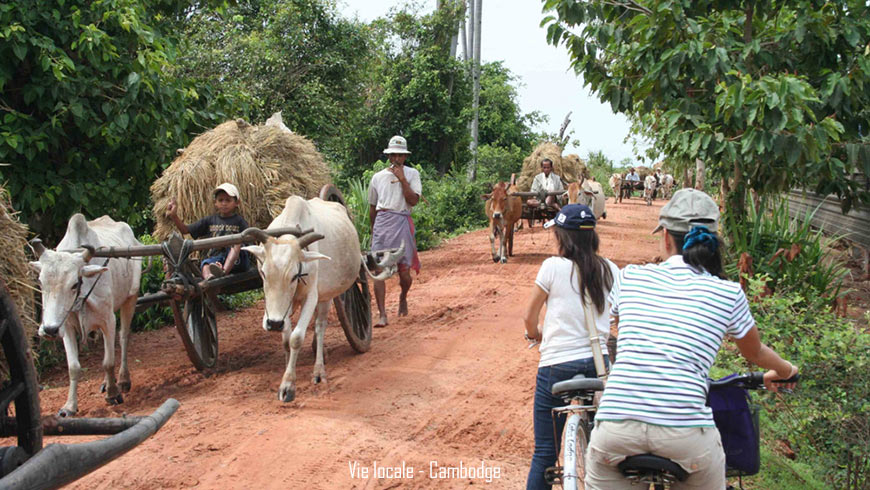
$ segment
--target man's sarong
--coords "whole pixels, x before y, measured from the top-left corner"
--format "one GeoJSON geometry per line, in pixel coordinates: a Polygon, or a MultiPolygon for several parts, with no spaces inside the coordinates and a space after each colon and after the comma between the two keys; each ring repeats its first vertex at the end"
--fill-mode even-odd
{"type": "Polygon", "coordinates": [[[413,221],[409,213],[383,210],[377,212],[373,229],[371,249],[375,251],[398,248],[404,240],[405,245],[404,256],[399,263],[408,266],[419,274],[421,266],[416,248],[415,231],[413,221]]]}

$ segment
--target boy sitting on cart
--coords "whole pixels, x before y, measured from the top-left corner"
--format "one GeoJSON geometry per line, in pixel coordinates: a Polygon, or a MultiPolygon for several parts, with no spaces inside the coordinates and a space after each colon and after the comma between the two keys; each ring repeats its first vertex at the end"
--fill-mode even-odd
{"type": "MultiPolygon", "coordinates": [[[[186,224],[177,216],[177,206],[174,200],[168,206],[167,215],[182,234],[190,234],[194,239],[214,237],[240,233],[248,227],[248,223],[237,211],[239,204],[239,192],[236,186],[230,183],[223,183],[214,189],[214,202],[217,213],[203,218],[191,224],[186,224]]],[[[249,261],[247,252],[241,251],[241,243],[225,248],[210,249],[201,264],[203,278],[207,280],[212,277],[220,277],[227,274],[243,272],[249,268],[249,261]]]]}

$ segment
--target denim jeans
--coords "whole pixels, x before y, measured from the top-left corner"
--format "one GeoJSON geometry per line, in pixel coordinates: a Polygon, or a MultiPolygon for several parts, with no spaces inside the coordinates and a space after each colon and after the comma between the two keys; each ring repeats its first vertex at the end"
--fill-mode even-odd
{"type": "MultiPolygon", "coordinates": [[[[582,374],[589,378],[597,378],[593,359],[590,357],[539,368],[537,376],[534,403],[534,424],[535,448],[527,481],[527,490],[550,489],[550,485],[546,483],[544,476],[546,468],[555,466],[558,454],[556,450],[557,444],[555,435],[559,434],[561,446],[561,436],[567,417],[561,416],[557,417],[555,423],[555,434],[551,409],[565,404],[561,398],[551,394],[552,386],[558,382],[573,378],[575,375],[582,374]]],[[[609,357],[604,355],[605,365],[609,366],[609,357]]]]}

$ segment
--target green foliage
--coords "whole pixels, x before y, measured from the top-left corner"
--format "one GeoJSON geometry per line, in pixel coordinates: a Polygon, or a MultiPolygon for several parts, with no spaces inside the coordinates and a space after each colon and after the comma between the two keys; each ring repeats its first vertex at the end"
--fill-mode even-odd
{"type": "MultiPolygon", "coordinates": [[[[756,275],[750,282],[751,309],[764,342],[782,356],[797,365],[801,371],[801,382],[794,394],[780,397],[759,397],[767,415],[762,433],[777,439],[788,439],[797,454],[798,462],[805,463],[815,471],[817,478],[827,481],[832,488],[864,489],[870,480],[867,470],[870,464],[870,449],[865,442],[870,439],[870,380],[866,375],[870,370],[870,318],[856,323],[836,317],[830,310],[807,306],[807,299],[792,291],[762,296],[768,277],[756,275]]],[[[728,371],[746,371],[735,351],[722,350],[716,365],[728,371]]]]}
{"type": "Polygon", "coordinates": [[[360,245],[362,250],[369,250],[371,243],[371,226],[369,213],[370,207],[368,200],[368,182],[360,178],[350,179],[348,186],[348,192],[344,195],[346,204],[350,212],[360,240],[360,245]]]}
{"type": "Polygon", "coordinates": [[[870,202],[870,191],[851,178],[854,171],[870,174],[870,143],[866,128],[870,115],[870,61],[866,47],[870,38],[870,15],[865,1],[815,2],[809,0],[750,3],[683,0],[654,0],[642,3],[632,2],[544,0],[544,8],[552,14],[543,20],[551,45],[564,44],[585,84],[615,111],[628,115],[635,122],[635,130],[653,142],[653,153],[661,153],[678,162],[706,161],[713,178],[735,178],[729,206],[739,210],[744,206],[743,193],[750,188],[762,194],[781,192],[798,185],[811,188],[820,194],[837,193],[847,209],[856,201],[870,202]]]}
{"type": "Polygon", "coordinates": [[[591,151],[588,153],[586,165],[592,177],[601,184],[604,190],[605,196],[613,197],[613,192],[609,184],[609,180],[612,174],[622,170],[618,167],[614,167],[614,162],[600,150],[596,152],[591,151]]]}
{"type": "MultiPolygon", "coordinates": [[[[159,329],[174,322],[173,314],[168,306],[156,305],[134,314],[131,326],[132,331],[146,331],[159,329]]],[[[142,273],[140,283],[140,296],[159,291],[165,277],[164,273],[162,256],[142,257],[142,273]]],[[[152,245],[160,243],[150,235],[146,234],[139,237],[139,241],[145,245],[152,245]]]]}
{"type": "Polygon", "coordinates": [[[370,109],[366,104],[366,80],[375,56],[372,36],[369,28],[358,21],[341,18],[333,0],[256,0],[248,2],[238,2],[223,10],[206,8],[197,9],[183,25],[186,39],[185,49],[176,70],[179,75],[192,81],[214,85],[223,93],[235,94],[251,104],[249,118],[258,124],[277,111],[283,111],[283,120],[289,128],[318,142],[319,148],[331,159],[342,159],[355,143],[348,137],[361,123],[361,117],[370,109]]]}
{"type": "Polygon", "coordinates": [[[218,295],[218,298],[222,304],[227,310],[234,311],[238,311],[252,306],[264,298],[264,293],[262,288],[260,288],[227,295],[218,295]]]}
{"type": "Polygon", "coordinates": [[[783,294],[796,294],[803,298],[811,305],[831,305],[835,299],[843,294],[843,281],[848,271],[843,263],[830,254],[830,246],[837,238],[828,238],[819,230],[812,230],[811,223],[815,210],[808,210],[805,215],[791,218],[789,214],[788,203],[785,199],[778,199],[769,207],[763,199],[759,207],[762,211],[757,211],[750,202],[747,206],[748,213],[742,226],[736,227],[731,236],[730,252],[732,256],[725,271],[734,279],[738,278],[737,261],[742,253],[748,253],[753,259],[754,273],[763,274],[768,278],[767,287],[783,294]],[[794,247],[798,254],[790,258],[790,251],[794,247]]]}
{"type": "Polygon", "coordinates": [[[424,250],[437,246],[441,239],[485,226],[487,220],[484,210],[484,202],[481,198],[482,194],[491,190],[484,182],[468,182],[463,172],[454,171],[438,179],[424,179],[423,184],[425,200],[422,206],[415,207],[413,215],[416,227],[418,248],[424,250]]]}
{"type": "Polygon", "coordinates": [[[450,55],[450,40],[455,30],[460,10],[450,2],[446,2],[432,14],[419,16],[407,9],[391,13],[388,18],[375,21],[370,26],[378,51],[370,69],[365,104],[367,111],[362,121],[354,127],[348,138],[352,149],[341,164],[339,180],[362,174],[380,156],[389,138],[396,133],[407,138],[415,162],[425,169],[444,174],[454,162],[463,162],[467,160],[469,137],[467,127],[470,116],[470,84],[462,65],[450,55]]]}
{"type": "Polygon", "coordinates": [[[515,147],[527,153],[531,152],[537,135],[531,129],[538,124],[546,121],[548,117],[536,111],[524,115],[519,107],[517,90],[518,78],[500,62],[481,64],[479,138],[480,146],[489,145],[509,150],[515,147]]]}
{"type": "Polygon", "coordinates": [[[482,144],[478,149],[478,167],[477,178],[481,183],[490,184],[497,182],[509,182],[512,174],[519,174],[522,169],[523,160],[532,150],[528,148],[521,148],[512,143],[509,147],[486,144],[482,144]]]}
{"type": "Polygon", "coordinates": [[[0,167],[0,180],[6,181],[17,208],[33,231],[52,241],[62,230],[71,213],[79,211],[90,217],[109,214],[141,230],[147,217],[138,210],[148,207],[148,189],[156,173],[169,161],[177,148],[185,146],[191,134],[222,119],[223,98],[213,95],[209,85],[186,83],[169,76],[166,68],[176,62],[176,42],[162,31],[162,14],[150,9],[148,3],[132,0],[106,0],[97,2],[69,0],[50,4],[26,1],[2,3],[0,10],[0,160],[11,165],[0,167]]]}

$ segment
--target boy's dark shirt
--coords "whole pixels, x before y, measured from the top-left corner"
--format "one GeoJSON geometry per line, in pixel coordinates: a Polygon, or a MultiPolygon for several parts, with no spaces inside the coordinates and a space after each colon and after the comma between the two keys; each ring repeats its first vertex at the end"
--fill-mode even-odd
{"type": "MultiPolygon", "coordinates": [[[[249,226],[245,219],[240,215],[236,213],[228,217],[222,217],[218,214],[211,215],[201,219],[191,224],[187,225],[190,235],[195,239],[207,237],[214,237],[240,233],[245,230],[249,226]]],[[[229,248],[217,248],[208,250],[208,257],[228,253],[229,248]]]]}

